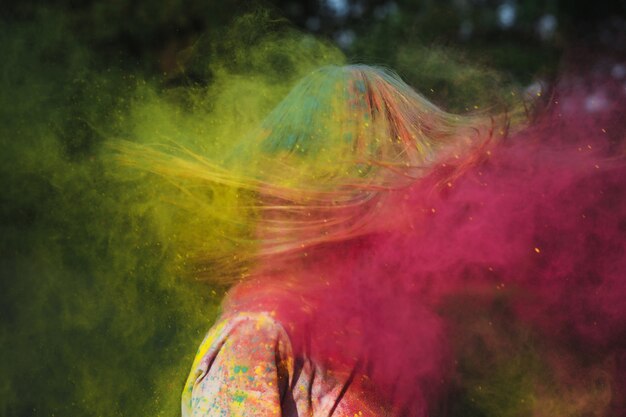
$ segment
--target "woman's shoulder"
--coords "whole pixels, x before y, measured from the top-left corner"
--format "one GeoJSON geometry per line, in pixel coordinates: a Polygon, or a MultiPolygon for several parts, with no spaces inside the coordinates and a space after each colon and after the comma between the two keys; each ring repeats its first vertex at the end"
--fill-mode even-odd
{"type": "Polygon", "coordinates": [[[197,371],[206,372],[215,356],[226,348],[231,354],[252,355],[261,351],[274,350],[277,356],[291,356],[291,348],[288,335],[281,323],[279,323],[271,312],[250,312],[246,311],[223,314],[218,319],[205,336],[197,351],[193,367],[197,371]]]}
{"type": "Polygon", "coordinates": [[[231,410],[230,415],[258,415],[244,410],[280,410],[280,392],[285,392],[293,366],[291,345],[284,329],[270,313],[260,312],[238,312],[222,315],[207,334],[199,348],[182,395],[182,409],[184,417],[192,415],[192,410],[231,410]]]}

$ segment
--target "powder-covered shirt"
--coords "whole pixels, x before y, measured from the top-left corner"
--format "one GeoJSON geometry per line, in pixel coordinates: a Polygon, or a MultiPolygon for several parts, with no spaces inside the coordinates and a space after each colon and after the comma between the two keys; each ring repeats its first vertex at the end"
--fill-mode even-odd
{"type": "Polygon", "coordinates": [[[362,417],[391,415],[372,398],[371,391],[363,388],[368,385],[367,376],[353,372],[335,372],[326,369],[307,358],[295,357],[289,337],[283,326],[268,313],[238,313],[220,319],[208,333],[199,348],[182,395],[182,417],[267,417],[272,416],[297,417],[362,417]]]}

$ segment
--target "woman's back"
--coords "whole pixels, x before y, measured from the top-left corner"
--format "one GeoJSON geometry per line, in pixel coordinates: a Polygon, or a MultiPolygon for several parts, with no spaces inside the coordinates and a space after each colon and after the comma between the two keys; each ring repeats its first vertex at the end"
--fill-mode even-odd
{"type": "Polygon", "coordinates": [[[372,391],[367,389],[367,379],[354,367],[351,372],[333,372],[306,357],[295,356],[289,336],[282,325],[267,312],[240,312],[222,317],[207,334],[199,349],[183,392],[182,417],[203,416],[223,416],[258,417],[263,416],[308,417],[335,416],[340,417],[383,416],[388,414],[375,398],[372,391]]]}

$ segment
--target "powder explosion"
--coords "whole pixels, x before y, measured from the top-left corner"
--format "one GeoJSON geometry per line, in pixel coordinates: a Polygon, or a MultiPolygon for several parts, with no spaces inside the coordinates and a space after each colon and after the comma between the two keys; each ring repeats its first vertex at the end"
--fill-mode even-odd
{"type": "MultiPolygon", "coordinates": [[[[626,230],[623,85],[600,78],[564,76],[549,103],[532,123],[521,122],[518,110],[507,116],[453,115],[436,108],[390,72],[365,66],[342,67],[346,58],[332,46],[295,32],[261,37],[251,46],[233,36],[229,46],[242,62],[215,59],[210,68],[213,84],[166,88],[139,75],[92,69],[87,51],[59,29],[60,19],[47,15],[48,25],[3,28],[2,54],[8,61],[1,96],[6,115],[2,171],[7,191],[3,251],[13,258],[3,260],[2,306],[7,322],[2,334],[7,380],[1,389],[3,414],[18,415],[39,411],[70,415],[178,415],[180,390],[195,347],[217,314],[217,304],[226,286],[237,282],[223,303],[223,317],[260,310],[270,313],[286,328],[295,356],[304,355],[326,368],[366,377],[381,403],[404,416],[626,416],[626,295],[624,243],[626,230]],[[42,28],[56,36],[30,49],[42,28]],[[210,281],[208,286],[184,279],[190,271],[210,281]],[[65,51],[60,62],[50,62],[51,51],[65,51]],[[591,92],[603,98],[589,102],[591,92]]],[[[434,51],[432,60],[454,67],[434,51]]],[[[463,85],[474,92],[486,90],[470,82],[463,85]]]]}

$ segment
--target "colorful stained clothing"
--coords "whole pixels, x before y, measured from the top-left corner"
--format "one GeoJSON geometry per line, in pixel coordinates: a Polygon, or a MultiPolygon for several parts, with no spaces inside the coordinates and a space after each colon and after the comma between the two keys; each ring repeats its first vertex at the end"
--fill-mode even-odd
{"type": "Polygon", "coordinates": [[[208,333],[198,351],[182,395],[182,417],[264,417],[268,416],[301,417],[364,417],[390,415],[378,404],[366,388],[367,378],[354,372],[336,373],[325,369],[306,358],[294,357],[289,337],[283,326],[267,313],[238,313],[221,319],[208,333]]]}

